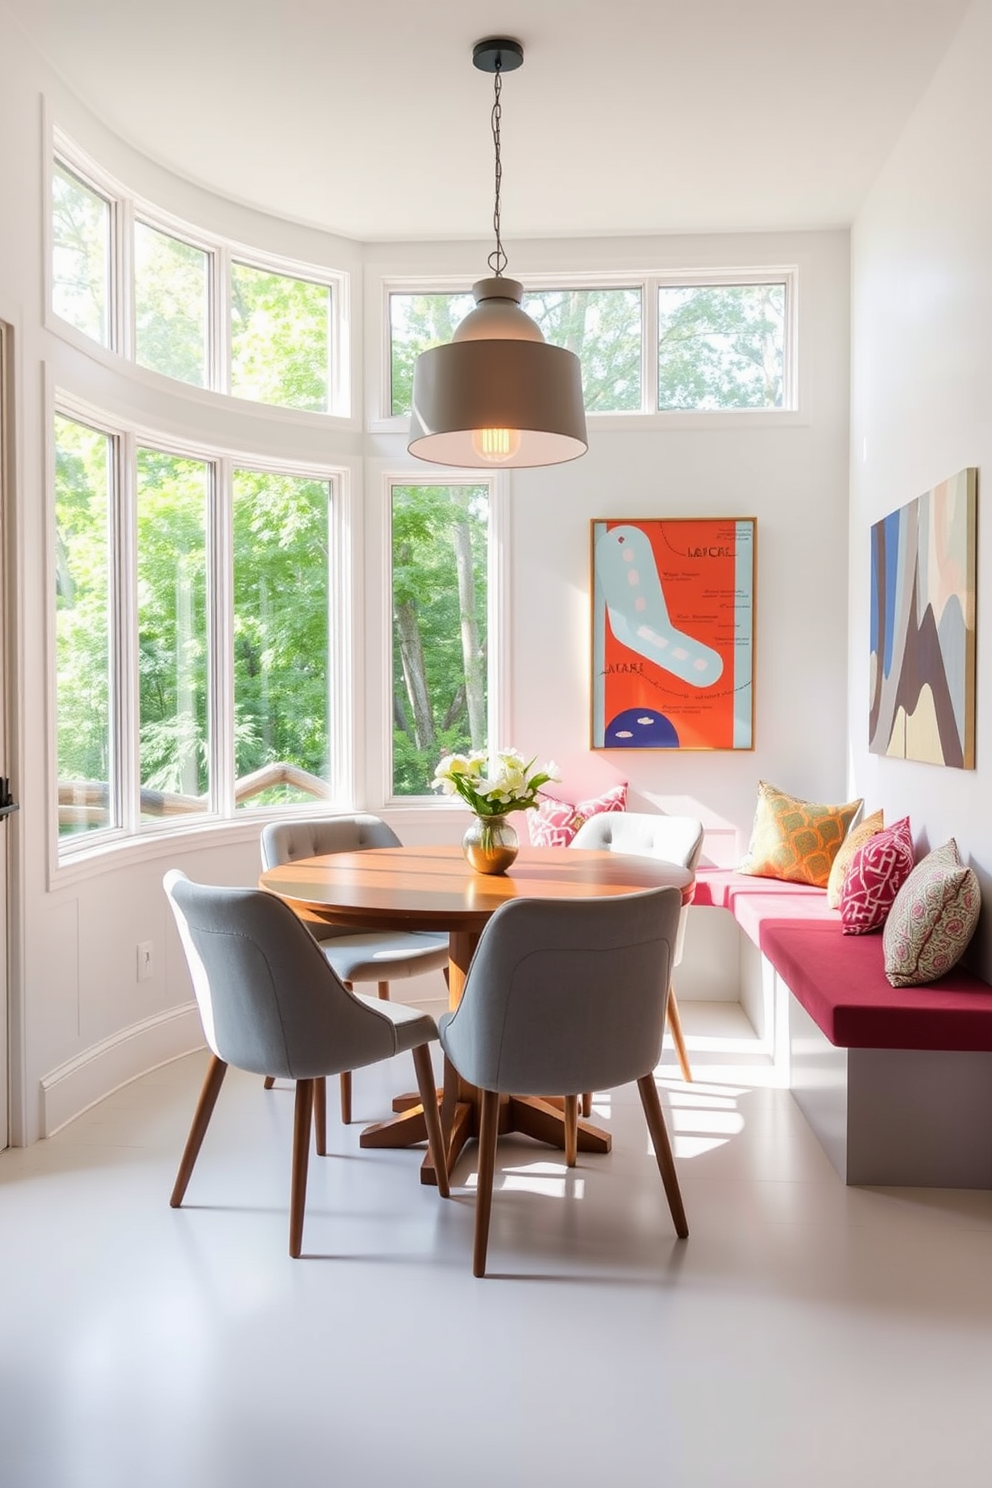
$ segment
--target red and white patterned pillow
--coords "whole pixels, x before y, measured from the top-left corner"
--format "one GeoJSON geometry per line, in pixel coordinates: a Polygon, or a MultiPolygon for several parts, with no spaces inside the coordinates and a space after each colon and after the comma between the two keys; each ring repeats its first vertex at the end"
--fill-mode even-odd
{"type": "Polygon", "coordinates": [[[953,968],[966,949],[977,926],[981,905],[980,888],[976,872],[962,864],[954,838],[922,859],[901,888],[885,926],[883,940],[885,972],[890,983],[895,987],[916,986],[932,982],[953,968]]]}
{"type": "Polygon", "coordinates": [[[892,826],[872,835],[856,852],[844,880],[841,892],[840,909],[844,934],[864,934],[880,929],[884,924],[898,892],[912,871],[914,864],[914,850],[909,818],[904,817],[892,826]]]}
{"type": "Polygon", "coordinates": [[[626,808],[627,786],[625,782],[604,792],[600,796],[573,804],[546,797],[537,808],[529,809],[526,814],[531,845],[543,847],[567,847],[586,820],[597,814],[622,811],[626,808]]]}

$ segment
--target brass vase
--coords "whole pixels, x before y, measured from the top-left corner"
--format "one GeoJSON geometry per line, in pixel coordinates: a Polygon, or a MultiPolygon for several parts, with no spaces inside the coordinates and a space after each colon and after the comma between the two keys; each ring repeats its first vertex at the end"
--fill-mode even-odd
{"type": "Polygon", "coordinates": [[[465,857],[474,871],[492,875],[504,874],[517,856],[519,845],[517,832],[504,815],[503,816],[474,817],[464,835],[462,844],[465,857]]]}

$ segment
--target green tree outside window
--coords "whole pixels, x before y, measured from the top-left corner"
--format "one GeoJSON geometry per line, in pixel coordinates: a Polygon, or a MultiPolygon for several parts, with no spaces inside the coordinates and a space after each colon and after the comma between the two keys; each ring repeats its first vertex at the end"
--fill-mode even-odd
{"type": "Polygon", "coordinates": [[[486,628],[489,507],[488,487],[466,484],[393,486],[392,495],[393,709],[393,790],[396,795],[431,795],[434,770],[442,755],[485,747],[488,741],[487,636],[486,628]]]}

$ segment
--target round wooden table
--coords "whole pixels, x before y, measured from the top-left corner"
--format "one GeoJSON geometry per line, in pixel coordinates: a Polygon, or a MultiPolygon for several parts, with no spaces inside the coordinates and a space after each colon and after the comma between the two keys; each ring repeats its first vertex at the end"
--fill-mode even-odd
{"type": "MultiPolygon", "coordinates": [[[[305,919],[362,929],[444,930],[449,934],[449,1008],[458,1007],[473,952],[489,916],[511,898],[567,899],[608,897],[663,886],[679,887],[686,903],[693,897],[693,874],[680,866],[604,850],[523,847],[507,875],[479,875],[468,866],[459,845],[373,849],[301,859],[264,871],[259,886],[285,900],[305,919]]],[[[501,1100],[500,1131],[519,1131],[564,1149],[564,1121],[560,1101],[510,1095],[501,1100]]],[[[466,1140],[478,1134],[478,1091],[459,1078],[447,1079],[442,1111],[450,1164],[454,1163],[466,1140]]],[[[394,1100],[395,1118],[366,1127],[359,1140],[362,1147],[404,1146],[426,1141],[426,1122],[417,1095],[394,1100]]],[[[611,1147],[610,1134],[584,1120],[579,1120],[578,1149],[608,1153],[611,1147]]],[[[429,1155],[422,1166],[422,1182],[435,1182],[429,1155]]]]}

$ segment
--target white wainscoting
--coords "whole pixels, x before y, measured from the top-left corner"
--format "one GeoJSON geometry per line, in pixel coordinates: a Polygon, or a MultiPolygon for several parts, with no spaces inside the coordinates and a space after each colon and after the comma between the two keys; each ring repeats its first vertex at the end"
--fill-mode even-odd
{"type": "Polygon", "coordinates": [[[195,1002],[191,1001],[132,1025],[91,1046],[45,1075],[40,1082],[40,1130],[45,1137],[50,1137],[67,1123],[120,1087],[162,1065],[202,1047],[204,1043],[199,1014],[195,1002]]]}

